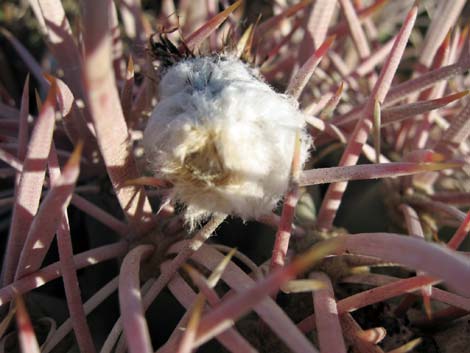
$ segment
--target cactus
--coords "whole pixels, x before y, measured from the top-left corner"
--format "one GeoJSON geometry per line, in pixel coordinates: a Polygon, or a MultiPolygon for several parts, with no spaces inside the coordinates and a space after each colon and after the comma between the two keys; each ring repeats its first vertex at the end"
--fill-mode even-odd
{"type": "Polygon", "coordinates": [[[430,352],[432,345],[450,352],[463,352],[459,330],[447,329],[450,322],[465,330],[466,321],[458,320],[470,311],[470,263],[465,253],[470,221],[469,162],[469,99],[470,37],[464,23],[467,10],[463,0],[415,3],[409,0],[195,1],[90,1],[32,0],[28,3],[7,1],[0,5],[0,122],[1,228],[4,238],[0,294],[0,347],[7,352],[249,352],[430,352]]]}

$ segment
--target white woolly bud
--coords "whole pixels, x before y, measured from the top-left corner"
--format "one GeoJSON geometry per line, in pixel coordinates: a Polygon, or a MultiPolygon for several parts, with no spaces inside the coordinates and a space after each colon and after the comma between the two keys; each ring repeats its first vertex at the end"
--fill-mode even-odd
{"type": "Polygon", "coordinates": [[[311,141],[305,131],[304,115],[298,110],[297,103],[288,97],[277,93],[259,78],[255,72],[238,59],[211,56],[186,59],[170,67],[163,75],[160,85],[160,100],[153,112],[144,133],[144,143],[147,159],[154,174],[173,183],[175,198],[186,205],[185,218],[191,224],[214,213],[237,215],[244,219],[256,218],[271,212],[287,189],[297,130],[302,139],[301,164],[306,160],[311,141]]]}

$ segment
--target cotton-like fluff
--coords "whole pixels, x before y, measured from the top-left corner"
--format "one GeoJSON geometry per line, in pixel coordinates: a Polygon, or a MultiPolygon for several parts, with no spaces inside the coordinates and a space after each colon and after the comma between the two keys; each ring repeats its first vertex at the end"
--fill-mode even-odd
{"type": "Polygon", "coordinates": [[[253,70],[236,58],[212,56],[185,59],[170,67],[163,73],[160,84],[160,99],[153,112],[144,133],[144,148],[149,165],[155,176],[169,180],[174,186],[174,197],[185,205],[185,219],[192,225],[213,213],[223,213],[238,216],[245,220],[258,217],[270,213],[287,189],[294,149],[296,133],[300,131],[302,164],[306,160],[311,141],[305,131],[304,115],[298,110],[297,103],[285,95],[277,93],[257,76],[253,70]]]}

